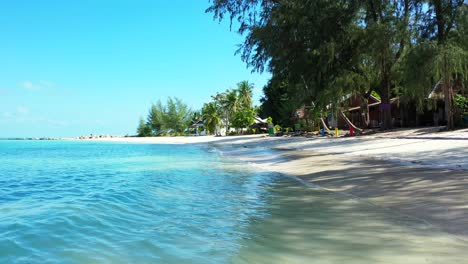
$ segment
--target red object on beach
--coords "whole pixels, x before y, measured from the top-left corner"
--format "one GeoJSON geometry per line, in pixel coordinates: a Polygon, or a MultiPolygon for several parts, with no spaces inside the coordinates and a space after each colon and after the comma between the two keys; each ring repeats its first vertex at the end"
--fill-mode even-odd
{"type": "Polygon", "coordinates": [[[350,126],[350,136],[354,136],[354,131],[353,127],[350,126]]]}

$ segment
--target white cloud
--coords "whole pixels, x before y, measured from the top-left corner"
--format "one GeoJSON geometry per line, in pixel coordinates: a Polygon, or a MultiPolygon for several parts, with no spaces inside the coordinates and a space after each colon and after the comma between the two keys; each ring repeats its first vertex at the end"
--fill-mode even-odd
{"type": "Polygon", "coordinates": [[[30,81],[24,81],[19,85],[22,87],[26,89],[33,90],[39,90],[43,88],[43,87],[30,81]]]}
{"type": "Polygon", "coordinates": [[[19,83],[19,86],[25,89],[32,90],[47,90],[55,87],[55,83],[52,82],[47,80],[40,80],[36,82],[34,81],[26,80],[19,83]]]}
{"type": "Polygon", "coordinates": [[[28,110],[30,109],[24,106],[18,106],[17,108],[17,112],[22,115],[28,115],[30,111],[28,110]]]}

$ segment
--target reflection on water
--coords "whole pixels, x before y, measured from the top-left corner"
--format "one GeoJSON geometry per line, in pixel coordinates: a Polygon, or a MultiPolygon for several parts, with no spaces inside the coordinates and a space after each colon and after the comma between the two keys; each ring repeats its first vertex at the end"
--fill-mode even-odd
{"type": "Polygon", "coordinates": [[[450,237],[419,221],[376,208],[358,200],[302,185],[298,181],[270,173],[263,173],[242,164],[192,146],[169,146],[66,142],[0,142],[0,263],[463,263],[468,257],[467,244],[450,237]]]}

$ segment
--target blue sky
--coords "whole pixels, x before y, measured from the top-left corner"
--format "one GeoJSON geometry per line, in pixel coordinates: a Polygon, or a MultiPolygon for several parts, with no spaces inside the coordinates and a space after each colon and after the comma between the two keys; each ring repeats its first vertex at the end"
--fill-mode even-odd
{"type": "Polygon", "coordinates": [[[59,137],[77,136],[87,134],[134,134],[140,116],[145,116],[152,102],[172,96],[179,97],[194,109],[201,108],[203,103],[209,101],[211,95],[234,87],[241,79],[255,83],[254,98],[258,104],[262,88],[269,78],[268,74],[252,74],[239,57],[233,55],[243,38],[230,30],[228,21],[220,24],[203,11],[209,6],[208,0],[129,0],[125,1],[109,0],[79,0],[74,1],[44,0],[0,1],[0,137],[40,137],[44,136],[59,137]]]}

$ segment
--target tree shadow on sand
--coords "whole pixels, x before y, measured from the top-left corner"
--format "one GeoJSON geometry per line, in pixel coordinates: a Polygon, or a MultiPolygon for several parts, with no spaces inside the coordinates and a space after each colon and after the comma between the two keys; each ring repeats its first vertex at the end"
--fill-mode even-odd
{"type": "Polygon", "coordinates": [[[455,263],[465,260],[468,255],[465,249],[468,244],[447,235],[416,219],[399,214],[394,214],[386,210],[352,198],[317,188],[310,188],[296,183],[292,185],[291,180],[281,180],[274,188],[267,207],[269,217],[262,219],[252,219],[248,231],[249,236],[240,241],[241,249],[232,259],[231,263],[455,263]]]}

